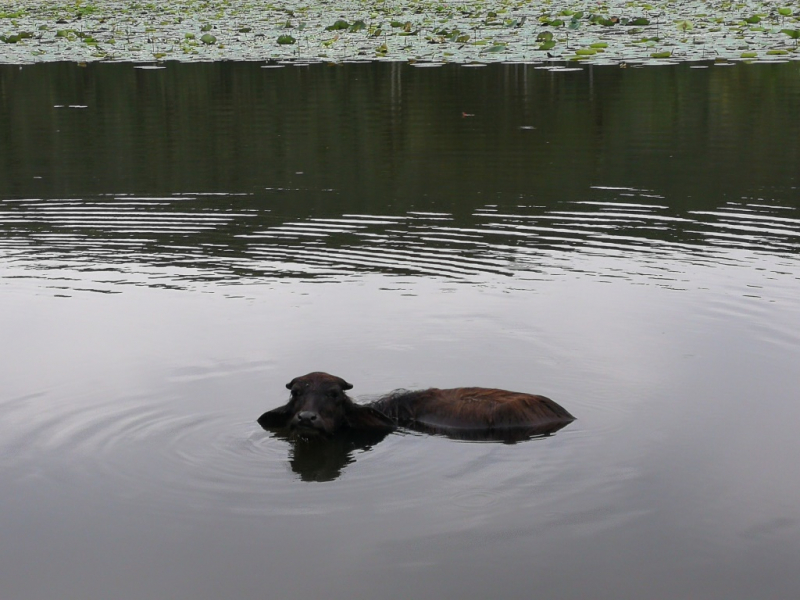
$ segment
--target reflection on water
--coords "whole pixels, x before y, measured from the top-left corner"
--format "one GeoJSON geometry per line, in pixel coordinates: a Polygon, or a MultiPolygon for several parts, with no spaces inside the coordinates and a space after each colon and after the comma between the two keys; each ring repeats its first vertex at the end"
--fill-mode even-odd
{"type": "Polygon", "coordinates": [[[382,598],[548,598],[791,598],[800,588],[795,558],[800,552],[796,436],[800,305],[799,63],[726,67],[590,68],[551,73],[526,64],[417,69],[397,64],[262,68],[257,64],[182,64],[151,71],[122,64],[0,66],[0,496],[0,554],[0,598],[49,598],[382,598]],[[317,369],[340,373],[357,384],[358,400],[394,389],[477,385],[545,394],[581,418],[560,433],[515,444],[483,443],[402,430],[380,439],[301,443],[262,431],[255,417],[283,403],[287,377],[317,369]]]}
{"type": "MultiPolygon", "coordinates": [[[[303,481],[331,481],[338,478],[346,466],[354,462],[356,451],[360,454],[369,450],[389,435],[389,431],[339,431],[330,436],[317,435],[310,437],[298,435],[286,428],[272,428],[261,425],[277,439],[290,443],[289,460],[292,471],[298,474],[303,481]]],[[[422,423],[414,423],[398,429],[399,436],[414,432],[422,434],[438,435],[456,441],[514,444],[550,436],[567,426],[570,422],[560,422],[534,426],[505,429],[461,429],[435,426],[422,423]]]]}
{"type": "Polygon", "coordinates": [[[374,445],[386,437],[387,432],[359,433],[350,433],[334,435],[329,438],[318,438],[292,437],[276,431],[275,437],[288,441],[291,445],[289,462],[293,471],[299,475],[303,481],[331,481],[339,477],[346,466],[355,460],[354,453],[368,451],[374,445]]]}
{"type": "Polygon", "coordinates": [[[794,254],[798,248],[797,179],[800,89],[796,64],[697,71],[687,65],[658,69],[596,68],[557,74],[527,65],[499,65],[485,69],[443,68],[434,73],[401,65],[260,69],[258,64],[173,65],[148,73],[125,65],[95,65],[85,68],[57,64],[0,68],[0,135],[11,149],[0,163],[0,245],[5,260],[38,270],[72,266],[103,291],[109,282],[180,286],[200,281],[233,282],[293,277],[331,279],[366,272],[440,277],[465,281],[551,279],[568,270],[587,270],[577,256],[625,259],[599,277],[644,278],[679,286],[680,274],[663,265],[738,263],[753,266],[753,253],[794,254]],[[99,264],[108,272],[92,277],[99,264]]]}
{"type": "Polygon", "coordinates": [[[468,282],[538,279],[552,279],[564,271],[585,269],[579,256],[626,259],[627,272],[620,266],[598,276],[648,279],[668,285],[680,285],[680,264],[706,266],[722,263],[755,266],[761,253],[792,257],[800,246],[800,219],[795,208],[764,204],[762,200],[729,202],[714,210],[670,211],[665,199],[649,191],[593,187],[586,191],[586,199],[543,207],[520,204],[483,206],[457,218],[451,213],[410,211],[404,214],[343,214],[333,217],[276,218],[267,204],[250,196],[215,194],[213,203],[197,194],[158,198],[128,197],[80,200],[16,200],[4,202],[0,222],[7,232],[2,242],[7,263],[44,272],[68,266],[91,276],[101,263],[104,273],[95,282],[184,286],[193,281],[235,282],[296,277],[331,280],[362,272],[430,276],[468,282]]]}

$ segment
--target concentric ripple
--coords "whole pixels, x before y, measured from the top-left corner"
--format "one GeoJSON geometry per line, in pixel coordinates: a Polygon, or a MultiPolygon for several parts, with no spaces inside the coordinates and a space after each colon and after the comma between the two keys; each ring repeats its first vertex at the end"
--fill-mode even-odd
{"type": "Polygon", "coordinates": [[[177,405],[140,397],[87,404],[78,399],[66,399],[53,406],[49,397],[41,394],[4,402],[3,412],[10,427],[4,428],[3,455],[11,457],[9,464],[20,478],[33,474],[58,481],[60,486],[75,486],[101,489],[123,502],[144,503],[167,510],[189,503],[199,509],[224,505],[232,512],[254,512],[270,510],[263,502],[268,480],[285,476],[287,448],[285,443],[265,435],[251,419],[234,420],[226,413],[181,412],[177,405]]]}

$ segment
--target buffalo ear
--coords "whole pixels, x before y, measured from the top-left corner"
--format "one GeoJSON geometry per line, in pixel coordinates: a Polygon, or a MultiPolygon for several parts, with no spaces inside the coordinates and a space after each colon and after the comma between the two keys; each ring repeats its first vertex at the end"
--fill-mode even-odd
{"type": "Polygon", "coordinates": [[[285,405],[266,412],[259,417],[257,421],[263,428],[268,430],[284,428],[288,426],[289,421],[293,415],[293,413],[290,409],[288,404],[285,405]]]}
{"type": "Polygon", "coordinates": [[[353,388],[353,385],[344,380],[341,380],[341,387],[343,391],[349,390],[353,388]]]}
{"type": "Polygon", "coordinates": [[[393,431],[396,427],[396,423],[390,418],[379,411],[369,406],[353,404],[345,416],[345,420],[351,429],[365,431],[393,431]]]}
{"type": "Polygon", "coordinates": [[[291,390],[297,378],[295,378],[285,385],[286,388],[291,390]]]}

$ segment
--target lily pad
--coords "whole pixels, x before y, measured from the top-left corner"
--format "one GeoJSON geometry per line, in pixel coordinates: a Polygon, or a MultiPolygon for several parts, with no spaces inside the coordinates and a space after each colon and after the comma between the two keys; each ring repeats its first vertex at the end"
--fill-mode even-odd
{"type": "Polygon", "coordinates": [[[14,44],[24,39],[31,38],[32,34],[29,32],[24,31],[8,36],[0,36],[0,40],[8,44],[14,44]]]}
{"type": "Polygon", "coordinates": [[[367,29],[366,23],[362,20],[358,20],[349,25],[348,31],[352,33],[361,31],[367,29]]]}
{"type": "Polygon", "coordinates": [[[326,31],[334,31],[347,29],[351,26],[347,21],[341,19],[336,21],[331,25],[325,28],[326,31]]]}
{"type": "Polygon", "coordinates": [[[207,33],[202,36],[201,35],[200,41],[204,43],[205,44],[210,45],[216,43],[217,39],[214,35],[207,33]]]}
{"type": "Polygon", "coordinates": [[[286,34],[280,35],[277,39],[277,43],[280,45],[288,45],[295,44],[296,40],[293,36],[286,34]]]}

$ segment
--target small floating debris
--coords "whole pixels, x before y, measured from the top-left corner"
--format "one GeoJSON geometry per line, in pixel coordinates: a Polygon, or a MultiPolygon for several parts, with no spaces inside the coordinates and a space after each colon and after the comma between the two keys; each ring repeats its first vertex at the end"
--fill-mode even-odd
{"type": "Polygon", "coordinates": [[[680,63],[673,60],[662,60],[650,60],[640,63],[645,66],[661,66],[676,65],[680,63]]]}

